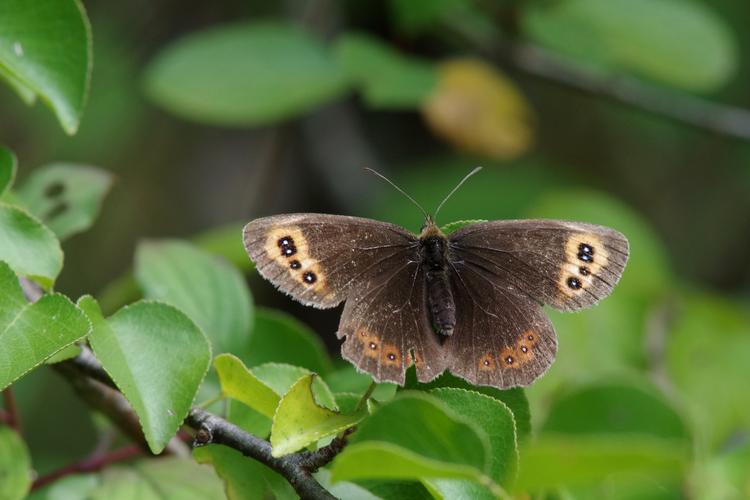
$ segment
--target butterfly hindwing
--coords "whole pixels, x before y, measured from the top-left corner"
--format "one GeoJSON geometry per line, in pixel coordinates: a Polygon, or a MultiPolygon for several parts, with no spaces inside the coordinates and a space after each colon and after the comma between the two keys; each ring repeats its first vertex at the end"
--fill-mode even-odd
{"type": "Polygon", "coordinates": [[[342,348],[342,355],[360,370],[371,374],[377,382],[388,381],[404,385],[405,371],[411,364],[415,364],[419,381],[430,381],[444,370],[445,364],[439,339],[432,329],[425,304],[425,280],[417,249],[414,249],[413,259],[399,267],[393,267],[356,288],[346,303],[339,326],[338,337],[347,336],[342,348]]]}
{"type": "Polygon", "coordinates": [[[443,347],[450,371],[473,384],[494,386],[503,389],[530,384],[547,370],[555,358],[557,347],[555,330],[539,303],[525,295],[520,295],[481,275],[456,265],[456,271],[452,273],[451,280],[456,303],[457,321],[453,334],[445,340],[443,347]]]}
{"type": "Polygon", "coordinates": [[[290,295],[304,304],[321,308],[334,307],[346,299],[350,290],[371,275],[381,272],[385,266],[394,265],[407,260],[409,249],[417,245],[416,237],[407,231],[392,224],[361,218],[320,214],[286,214],[257,219],[245,225],[243,234],[245,247],[257,267],[258,272],[282,291],[290,295]]]}
{"type": "Polygon", "coordinates": [[[628,240],[620,233],[607,227],[581,223],[550,220],[521,220],[517,221],[493,221],[466,226],[449,235],[450,246],[456,265],[464,269],[464,274],[481,276],[503,288],[520,295],[529,296],[537,301],[565,311],[573,311],[588,307],[610,294],[622,273],[629,254],[628,240]]]}

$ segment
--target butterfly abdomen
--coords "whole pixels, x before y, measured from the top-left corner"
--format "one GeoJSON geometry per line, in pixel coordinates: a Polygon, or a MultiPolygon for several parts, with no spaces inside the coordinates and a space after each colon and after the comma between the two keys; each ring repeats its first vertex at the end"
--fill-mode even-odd
{"type": "Polygon", "coordinates": [[[447,241],[443,235],[435,235],[421,239],[424,272],[426,283],[428,308],[433,326],[438,334],[448,336],[452,334],[456,324],[456,310],[447,270],[447,260],[446,255],[447,241]]]}

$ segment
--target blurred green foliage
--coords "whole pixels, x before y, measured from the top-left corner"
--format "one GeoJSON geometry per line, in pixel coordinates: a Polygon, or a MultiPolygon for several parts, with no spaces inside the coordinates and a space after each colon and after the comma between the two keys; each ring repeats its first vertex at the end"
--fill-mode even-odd
{"type": "MultiPolygon", "coordinates": [[[[741,499],[750,497],[750,393],[745,386],[750,358],[750,145],[735,136],[749,137],[750,77],[750,7],[740,0],[566,0],[537,2],[464,0],[364,2],[223,2],[189,11],[175,4],[112,3],[45,0],[29,4],[15,0],[0,5],[0,76],[10,88],[0,92],[0,201],[0,387],[13,383],[24,425],[22,435],[0,424],[0,498],[23,498],[32,484],[31,467],[42,475],[86,457],[88,447],[124,444],[110,422],[92,415],[73,394],[45,375],[47,366],[80,352],[70,344],[84,337],[134,409],[153,452],[166,448],[192,405],[199,403],[271,443],[278,454],[323,446],[343,430],[358,425],[343,453],[315,477],[341,498],[478,498],[523,495],[554,499],[741,499]],[[258,279],[241,246],[241,221],[277,212],[312,211],[364,215],[418,229],[423,218],[407,199],[359,170],[366,165],[385,171],[430,211],[464,173],[479,163],[486,168],[451,198],[439,215],[439,222],[540,217],[587,221],[617,228],[631,241],[631,259],[613,295],[594,308],[574,315],[549,311],[559,335],[558,358],[546,375],[526,390],[474,387],[449,374],[423,385],[409,372],[405,389],[379,383],[367,405],[359,403],[371,380],[340,359],[334,334],[339,314],[299,308],[258,279]],[[98,291],[104,314],[91,296],[74,303],[58,292],[27,305],[16,275],[73,297],[98,291]],[[703,123],[691,128],[660,115],[672,101],[701,109],[703,123]],[[657,99],[628,108],[611,102],[622,82],[657,99]],[[53,110],[60,126],[43,109],[26,107],[38,98],[53,110]],[[730,105],[729,114],[713,114],[712,102],[730,105]],[[715,134],[723,126],[735,130],[733,139],[715,134]],[[552,72],[534,71],[553,57],[552,72]]],[[[33,492],[33,498],[292,498],[295,492],[279,474],[229,448],[211,445],[186,458],[137,458],[90,474],[69,476],[33,492]]]]}

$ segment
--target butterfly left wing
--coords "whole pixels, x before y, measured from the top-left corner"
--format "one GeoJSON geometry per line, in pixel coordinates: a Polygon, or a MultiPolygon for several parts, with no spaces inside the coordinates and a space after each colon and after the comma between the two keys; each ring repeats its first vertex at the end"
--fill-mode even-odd
{"type": "Polygon", "coordinates": [[[361,281],[389,266],[395,266],[407,261],[418,243],[416,237],[401,227],[391,224],[362,218],[321,214],[286,214],[253,220],[245,226],[243,234],[245,248],[257,267],[258,272],[280,290],[306,305],[322,308],[334,307],[346,299],[350,291],[361,281]]]}

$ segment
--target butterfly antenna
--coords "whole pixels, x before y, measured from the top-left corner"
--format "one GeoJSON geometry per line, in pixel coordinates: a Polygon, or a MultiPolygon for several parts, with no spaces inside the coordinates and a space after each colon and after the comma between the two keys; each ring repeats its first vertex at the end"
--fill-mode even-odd
{"type": "Polygon", "coordinates": [[[434,212],[435,217],[439,211],[448,199],[472,176],[482,170],[481,165],[475,168],[464,177],[442,201],[434,212]]]}
{"type": "Polygon", "coordinates": [[[370,168],[365,167],[364,170],[368,171],[384,180],[388,183],[407,198],[421,210],[426,219],[430,218],[429,216],[422,206],[413,198],[388,178],[376,171],[370,168]]]}

